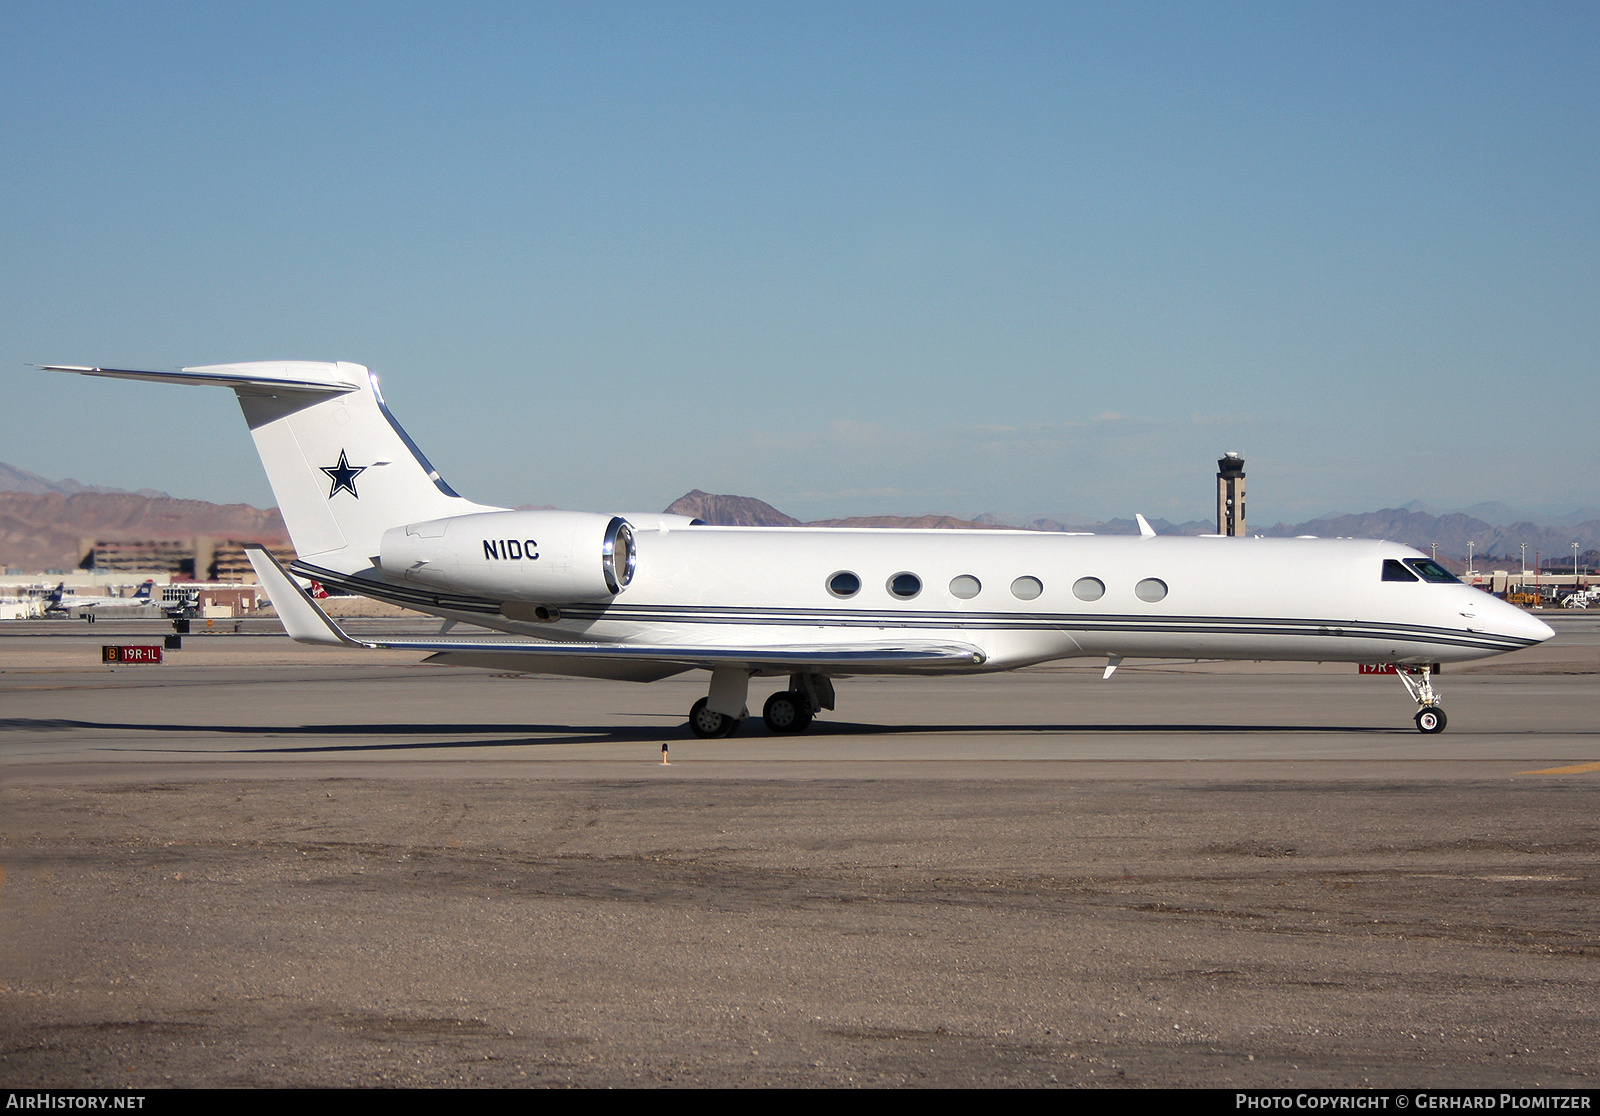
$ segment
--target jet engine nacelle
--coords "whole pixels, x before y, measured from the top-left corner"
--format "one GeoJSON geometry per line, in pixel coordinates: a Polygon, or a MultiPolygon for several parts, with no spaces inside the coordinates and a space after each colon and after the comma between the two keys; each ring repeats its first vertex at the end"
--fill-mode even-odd
{"type": "Polygon", "coordinates": [[[605,601],[620,593],[632,580],[636,559],[632,529],[624,518],[593,513],[558,511],[504,511],[449,517],[390,529],[382,536],[378,567],[387,575],[443,589],[502,600],[551,604],[605,601]]]}

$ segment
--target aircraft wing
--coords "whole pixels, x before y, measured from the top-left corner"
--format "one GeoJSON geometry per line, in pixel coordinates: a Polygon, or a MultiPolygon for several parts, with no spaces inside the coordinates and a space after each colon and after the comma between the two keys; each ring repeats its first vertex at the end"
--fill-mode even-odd
{"type": "Polygon", "coordinates": [[[914,669],[983,664],[986,655],[973,645],[912,640],[878,641],[836,645],[744,646],[589,643],[504,639],[453,639],[359,640],[345,633],[265,549],[246,544],[245,551],[290,637],[300,642],[363,648],[433,652],[439,662],[528,670],[546,669],[559,673],[564,662],[582,668],[581,673],[615,677],[661,677],[694,667],[747,666],[754,670],[799,669],[868,670],[886,668],[914,669]],[[606,670],[602,663],[614,663],[616,670],[606,670]]]}

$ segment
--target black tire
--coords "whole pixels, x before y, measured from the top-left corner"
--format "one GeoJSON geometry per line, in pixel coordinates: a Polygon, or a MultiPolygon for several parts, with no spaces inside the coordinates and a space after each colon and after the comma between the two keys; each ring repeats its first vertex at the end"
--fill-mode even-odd
{"type": "Polygon", "coordinates": [[[707,708],[708,698],[700,698],[691,708],[689,716],[689,728],[695,736],[704,739],[721,737],[726,730],[726,717],[707,708]]]}
{"type": "Polygon", "coordinates": [[[741,718],[733,718],[707,709],[708,698],[701,698],[692,706],[689,717],[689,727],[694,735],[703,739],[731,737],[737,733],[743,722],[741,718]]]}
{"type": "Polygon", "coordinates": [[[763,711],[763,719],[769,731],[779,735],[803,733],[811,722],[813,715],[809,699],[803,694],[793,691],[773,693],[766,701],[763,711]]]}
{"type": "Polygon", "coordinates": [[[1415,716],[1416,729],[1425,734],[1436,734],[1443,731],[1447,723],[1447,717],[1443,710],[1437,706],[1425,706],[1415,716]]]}

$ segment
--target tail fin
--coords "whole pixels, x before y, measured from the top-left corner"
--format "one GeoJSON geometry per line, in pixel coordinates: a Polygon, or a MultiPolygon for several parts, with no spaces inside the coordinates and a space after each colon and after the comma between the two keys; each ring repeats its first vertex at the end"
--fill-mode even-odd
{"type": "Polygon", "coordinates": [[[151,598],[154,584],[153,578],[142,583],[138,588],[133,596],[134,599],[142,599],[147,600],[151,598]]]}
{"type": "Polygon", "coordinates": [[[363,366],[344,362],[260,362],[193,367],[175,373],[44,365],[47,370],[171,383],[223,386],[235,390],[298,556],[340,573],[356,573],[372,566],[384,530],[408,523],[494,509],[462,499],[443,480],[385,407],[374,375],[363,366]]]}

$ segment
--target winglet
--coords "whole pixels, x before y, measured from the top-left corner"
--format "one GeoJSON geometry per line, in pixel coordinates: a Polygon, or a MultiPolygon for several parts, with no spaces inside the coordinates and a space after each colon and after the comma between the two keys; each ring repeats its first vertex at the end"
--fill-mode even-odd
{"type": "Polygon", "coordinates": [[[289,636],[297,642],[370,648],[371,644],[356,641],[344,633],[291,577],[274,556],[258,545],[246,544],[243,548],[261,583],[265,588],[289,636]]]}
{"type": "Polygon", "coordinates": [[[1156,533],[1142,514],[1136,513],[1135,517],[1139,528],[1141,537],[1155,537],[1156,533]]]}

